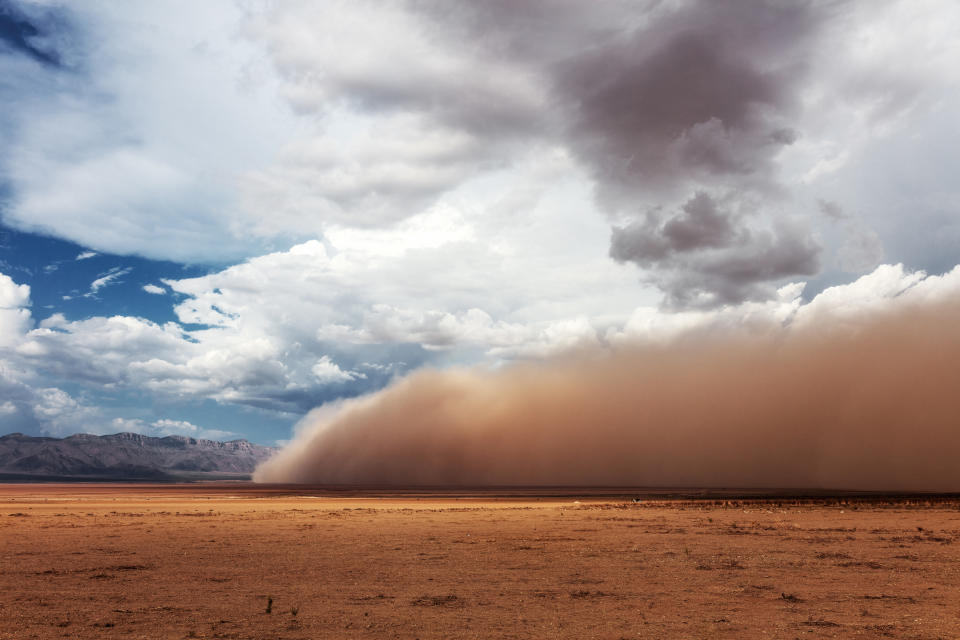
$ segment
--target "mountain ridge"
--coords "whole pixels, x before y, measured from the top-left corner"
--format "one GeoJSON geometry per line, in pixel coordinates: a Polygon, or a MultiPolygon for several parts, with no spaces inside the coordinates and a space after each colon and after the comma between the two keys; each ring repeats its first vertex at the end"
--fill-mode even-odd
{"type": "Polygon", "coordinates": [[[18,480],[129,480],[177,481],[217,477],[247,479],[259,463],[273,455],[278,449],[255,444],[243,439],[219,441],[176,435],[158,437],[129,432],[104,435],[76,434],[62,438],[31,436],[17,432],[0,436],[0,476],[18,480]]]}

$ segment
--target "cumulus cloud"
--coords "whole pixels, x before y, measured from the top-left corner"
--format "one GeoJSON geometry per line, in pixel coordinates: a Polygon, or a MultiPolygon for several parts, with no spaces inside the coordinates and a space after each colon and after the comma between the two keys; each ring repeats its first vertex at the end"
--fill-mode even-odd
{"type": "Polygon", "coordinates": [[[103,418],[100,409],[72,396],[62,389],[52,386],[44,386],[29,369],[17,366],[6,357],[0,357],[0,397],[5,398],[0,408],[0,432],[14,432],[37,433],[53,436],[63,436],[78,432],[103,433],[103,418]]]}
{"type": "Polygon", "coordinates": [[[322,135],[293,144],[286,148],[278,165],[246,174],[242,190],[246,210],[250,215],[249,225],[266,236],[289,231],[318,234],[333,225],[369,227],[384,226],[409,217],[429,206],[442,194],[482,172],[485,165],[496,164],[487,141],[464,132],[445,128],[415,116],[400,114],[361,119],[350,127],[360,130],[341,134],[326,132],[322,135]],[[266,210],[274,212],[269,218],[259,213],[266,210]]]}
{"type": "Polygon", "coordinates": [[[718,202],[704,192],[698,192],[673,215],[665,215],[659,210],[650,210],[645,217],[622,227],[615,226],[612,233],[610,256],[620,262],[633,262],[645,268],[646,278],[664,290],[669,304],[676,307],[695,306],[715,306],[771,296],[774,289],[769,283],[799,275],[815,275],[819,270],[820,247],[811,239],[786,222],[780,222],[767,229],[754,229],[743,222],[744,214],[718,202]]]}
{"type": "Polygon", "coordinates": [[[16,283],[6,274],[0,274],[0,348],[15,345],[32,325],[32,319],[28,308],[30,304],[30,286],[16,283]]]}
{"type": "MultiPolygon", "coordinates": [[[[292,282],[289,291],[272,292],[269,279],[257,282],[261,276],[280,275],[280,271],[251,269],[252,280],[234,279],[230,286],[264,287],[265,308],[244,297],[215,306],[223,291],[204,291],[214,303],[202,318],[184,312],[184,321],[214,326],[189,331],[174,321],[161,325],[139,317],[117,316],[69,320],[62,314],[53,314],[34,327],[26,306],[4,310],[18,329],[4,334],[8,357],[26,370],[19,378],[39,377],[95,387],[101,391],[145,390],[169,398],[213,399],[217,401],[299,413],[331,396],[324,389],[334,384],[343,394],[345,382],[372,388],[394,375],[392,369],[360,371],[333,361],[327,345],[319,343],[313,335],[316,326],[310,317],[279,319],[273,311],[302,297],[302,291],[292,282]]],[[[29,288],[8,279],[0,282],[11,305],[29,304],[29,288]]],[[[309,297],[299,308],[314,317],[325,310],[309,297]]]]}
{"type": "Polygon", "coordinates": [[[503,227],[496,244],[487,243],[484,225],[501,227],[496,201],[489,203],[479,196],[468,209],[439,208],[411,218],[389,230],[354,230],[331,233],[326,243],[311,240],[287,251],[264,255],[204,277],[165,282],[176,293],[185,296],[175,308],[180,322],[202,324],[232,332],[273,337],[282,353],[284,344],[298,344],[297,356],[329,357],[346,370],[357,370],[356,361],[370,361],[369,354],[342,362],[345,353],[389,353],[394,345],[415,345],[417,349],[431,351],[418,357],[456,358],[458,350],[514,349],[548,336],[553,328],[578,317],[607,314],[624,318],[637,302],[626,295],[637,290],[632,275],[618,269],[601,255],[607,234],[603,221],[558,230],[553,222],[558,211],[571,204],[561,202],[532,202],[531,209],[544,208],[543,217],[520,228],[503,227]],[[534,241],[545,232],[570,243],[572,255],[589,254],[593,268],[584,271],[576,261],[558,265],[550,250],[534,241]],[[321,345],[336,345],[339,355],[321,345]]]}
{"type": "MultiPolygon", "coordinates": [[[[94,384],[100,392],[124,386],[147,386],[131,375],[131,368],[136,361],[159,356],[175,359],[180,349],[193,344],[184,333],[171,324],[163,328],[143,320],[123,317],[97,318],[71,323],[61,314],[54,314],[36,326],[30,312],[30,286],[15,283],[9,276],[0,273],[0,399],[0,430],[63,436],[79,432],[103,434],[115,431],[120,419],[110,422],[101,408],[49,382],[59,379],[71,385],[94,384]]],[[[214,439],[236,434],[230,432],[199,428],[187,422],[161,420],[148,425],[136,419],[125,426],[142,433],[179,433],[214,439]]]]}
{"type": "Polygon", "coordinates": [[[489,314],[480,309],[472,308],[458,314],[434,310],[423,311],[375,303],[363,316],[360,327],[335,325],[318,329],[317,339],[363,343],[378,343],[413,342],[432,350],[449,348],[465,342],[488,345],[519,342],[529,335],[528,328],[518,324],[495,322],[489,314]]]}
{"type": "Polygon", "coordinates": [[[341,368],[326,355],[311,367],[311,371],[318,380],[322,383],[341,383],[366,378],[366,375],[360,372],[352,371],[345,371],[341,368]]]}
{"type": "MultiPolygon", "coordinates": [[[[359,228],[379,231],[410,220],[437,206],[472,199],[479,191],[500,189],[503,178],[552,153],[566,156],[572,167],[563,180],[595,195],[579,216],[607,215],[615,231],[605,251],[638,268],[640,281],[661,288],[671,306],[731,303],[771,295],[780,284],[824,268],[866,272],[884,258],[945,269],[958,235],[942,234],[930,258],[902,227],[902,204],[932,227],[951,230],[947,168],[957,145],[942,140],[957,101],[951,87],[960,49],[948,28],[958,11],[954,3],[782,2],[759,0],[749,3],[617,1],[609,2],[388,2],[249,4],[208,2],[185,24],[168,6],[87,4],[59,12],[23,2],[9,14],[0,129],[7,150],[0,168],[10,193],[3,217],[8,224],[55,233],[99,250],[187,260],[229,259],[359,228]],[[864,227],[854,234],[819,225],[809,193],[843,201],[864,214],[864,227]],[[686,206],[702,196],[721,204],[717,227],[698,226],[696,239],[678,240],[686,206]],[[889,175],[911,149],[913,179],[898,182],[898,198],[878,198],[875,176],[889,175]],[[622,248],[666,241],[683,252],[661,263],[622,248]],[[790,258],[749,271],[744,262],[767,260],[780,250],[790,258]],[[56,57],[60,66],[45,64],[36,52],[56,57]],[[647,224],[651,210],[659,212],[660,224],[647,224]],[[703,277],[714,267],[725,276],[703,277]]],[[[528,225],[531,213],[515,201],[508,225],[528,225]]],[[[481,230],[489,244],[498,242],[497,226],[481,230]]],[[[558,214],[555,226],[570,225],[568,215],[558,214]]]]}
{"type": "Polygon", "coordinates": [[[600,204],[630,221],[613,229],[610,254],[615,259],[643,266],[644,279],[663,289],[670,306],[726,304],[772,294],[772,283],[819,272],[819,246],[807,225],[786,223],[776,213],[771,195],[781,191],[775,160],[782,150],[796,140],[795,122],[806,69],[819,27],[829,16],[809,3],[755,3],[748,5],[687,3],[568,62],[561,72],[559,87],[573,113],[568,132],[571,147],[595,177],[600,204]],[[719,200],[747,201],[753,216],[733,213],[717,206],[719,200]],[[686,198],[678,213],[662,221],[662,210],[674,208],[679,198],[686,198]],[[756,217],[766,229],[758,232],[756,217]],[[637,208],[649,210],[637,217],[637,208]]]}
{"type": "Polygon", "coordinates": [[[162,287],[152,284],[147,284],[142,287],[142,290],[148,293],[156,295],[163,295],[167,293],[166,289],[162,287]]]}
{"type": "Polygon", "coordinates": [[[783,146],[791,144],[797,134],[788,127],[804,61],[819,24],[823,19],[810,3],[782,3],[722,4],[701,2],[687,3],[653,17],[647,25],[627,30],[573,59],[561,71],[560,92],[572,105],[574,113],[570,134],[573,146],[598,179],[602,199],[628,205],[649,190],[686,189],[689,184],[750,184],[770,179],[772,159],[783,146]]]}
{"type": "Polygon", "coordinates": [[[149,423],[140,419],[115,418],[110,422],[111,432],[133,432],[155,437],[161,437],[173,435],[179,435],[198,439],[217,440],[221,441],[238,435],[230,431],[215,429],[208,429],[195,425],[188,421],[167,419],[159,419],[149,423]]]}
{"type": "Polygon", "coordinates": [[[30,288],[28,285],[15,283],[10,277],[4,274],[0,274],[0,309],[15,309],[21,307],[29,306],[30,302],[30,288]]]}
{"type": "MultiPolygon", "coordinates": [[[[840,324],[821,314],[826,302],[798,307],[786,326],[772,321],[721,333],[700,329],[682,332],[667,340],[635,340],[612,349],[581,351],[551,359],[501,368],[418,372],[376,394],[315,412],[304,420],[295,439],[281,453],[256,469],[257,481],[406,486],[573,485],[956,491],[959,486],[954,391],[960,380],[954,363],[960,355],[960,333],[954,320],[960,308],[960,267],[941,277],[914,276],[892,267],[854,283],[851,297],[875,304],[874,314],[854,313],[840,324]]],[[[844,296],[839,287],[826,297],[844,296]]]]}
{"type": "Polygon", "coordinates": [[[27,2],[12,2],[27,23],[16,28],[61,64],[47,65],[21,48],[0,58],[0,89],[5,107],[0,119],[0,135],[5,151],[0,167],[0,175],[9,190],[4,207],[4,222],[19,228],[56,234],[98,251],[173,259],[205,260],[241,257],[262,245],[257,239],[233,229],[230,211],[237,210],[236,181],[240,173],[266,165],[276,154],[274,144],[293,138],[289,114],[270,89],[271,79],[258,72],[260,52],[236,35],[244,13],[234,2],[215,1],[198,8],[188,3],[170,5],[89,3],[58,10],[27,2]],[[192,19],[179,20],[186,11],[192,19]]]}
{"type": "Polygon", "coordinates": [[[525,139],[545,106],[541,81],[520,66],[495,58],[484,58],[476,48],[453,36],[443,25],[425,19],[407,5],[364,1],[317,6],[309,3],[274,5],[267,13],[251,15],[246,32],[252,40],[265,44],[281,80],[281,92],[298,113],[322,118],[329,125],[287,148],[278,164],[267,171],[250,174],[246,193],[253,203],[282,213],[264,224],[317,224],[318,214],[324,221],[361,226],[381,225],[412,216],[461,183],[508,162],[506,155],[519,151],[507,135],[525,139]],[[377,46],[355,46],[362,42],[377,46]]]}
{"type": "Polygon", "coordinates": [[[54,425],[62,429],[75,429],[81,424],[88,421],[98,413],[94,407],[86,407],[61,389],[55,388],[44,388],[36,391],[36,403],[33,407],[33,412],[42,422],[54,425]]]}
{"type": "MultiPolygon", "coordinates": [[[[810,210],[791,198],[797,179],[839,146],[858,144],[849,120],[870,111],[872,127],[892,122],[917,100],[893,100],[889,109],[874,108],[884,95],[906,95],[902,80],[890,77],[881,65],[870,65],[847,36],[852,28],[869,41],[890,15],[873,15],[858,3],[785,3],[760,1],[751,4],[614,2],[599,7],[573,3],[423,3],[384,6],[371,2],[340,4],[322,11],[292,2],[251,18],[248,35],[267,44],[285,94],[298,111],[317,115],[332,125],[320,138],[302,145],[293,165],[282,164],[254,180],[258,202],[293,219],[308,220],[308,208],[342,224],[371,225],[396,220],[456,191],[492,167],[509,166],[538,145],[556,145],[568,151],[594,186],[597,204],[615,220],[610,255],[641,268],[641,280],[662,289],[670,306],[719,305],[770,296],[786,279],[814,275],[823,268],[823,243],[810,210]],[[725,205],[712,226],[684,227],[683,211],[704,197],[725,205]],[[403,139],[427,139],[426,149],[436,149],[438,139],[462,141],[461,153],[443,158],[412,149],[403,139]],[[626,248],[661,243],[666,239],[680,253],[655,262],[626,248]],[[650,212],[680,212],[660,225],[649,223],[650,212]],[[357,52],[349,42],[377,41],[379,47],[357,52]],[[324,22],[341,27],[324,39],[307,35],[326,31],[324,22]],[[854,73],[863,91],[850,91],[850,77],[854,73]],[[842,99],[831,106],[824,98],[840,91],[842,99]],[[823,128],[829,116],[844,129],[823,128]],[[322,149],[336,144],[340,157],[322,149]],[[404,83],[395,81],[402,66],[404,83]]],[[[850,236],[836,261],[845,271],[864,272],[879,263],[880,236],[866,228],[850,236]]]]}
{"type": "Polygon", "coordinates": [[[50,375],[88,384],[117,385],[129,379],[128,371],[139,362],[156,358],[179,359],[180,354],[191,345],[182,329],[171,323],[161,326],[142,319],[123,316],[97,317],[76,321],[68,321],[62,316],[52,316],[24,336],[14,351],[18,357],[50,375]]]}

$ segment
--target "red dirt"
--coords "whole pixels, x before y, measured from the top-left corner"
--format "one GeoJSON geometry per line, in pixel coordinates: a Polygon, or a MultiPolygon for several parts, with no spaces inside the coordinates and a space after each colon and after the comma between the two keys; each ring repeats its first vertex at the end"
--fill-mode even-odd
{"type": "Polygon", "coordinates": [[[811,499],[630,501],[583,491],[581,500],[567,490],[538,498],[530,492],[460,494],[344,492],[224,484],[220,485],[0,485],[0,639],[51,638],[429,638],[848,637],[943,638],[960,636],[960,500],[811,499]]]}

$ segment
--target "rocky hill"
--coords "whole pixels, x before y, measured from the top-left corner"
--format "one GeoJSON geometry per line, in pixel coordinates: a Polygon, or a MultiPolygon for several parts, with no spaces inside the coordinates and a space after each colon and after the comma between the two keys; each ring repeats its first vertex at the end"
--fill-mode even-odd
{"type": "Polygon", "coordinates": [[[241,440],[222,442],[178,436],[151,437],[133,433],[123,433],[101,436],[79,434],[63,438],[35,437],[14,433],[0,437],[0,480],[80,480],[89,479],[112,480],[148,480],[171,481],[195,478],[227,477],[246,478],[260,462],[270,457],[277,450],[241,440]]]}

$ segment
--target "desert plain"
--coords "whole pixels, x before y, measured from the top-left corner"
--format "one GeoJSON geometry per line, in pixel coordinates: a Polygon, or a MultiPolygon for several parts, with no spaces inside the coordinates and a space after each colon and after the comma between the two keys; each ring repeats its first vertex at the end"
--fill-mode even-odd
{"type": "Polygon", "coordinates": [[[225,483],[186,485],[46,484],[0,485],[0,639],[57,638],[209,638],[254,639],[381,638],[960,638],[960,499],[948,496],[759,496],[660,494],[610,490],[389,492],[225,483]]]}

